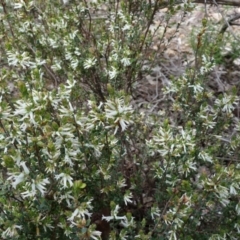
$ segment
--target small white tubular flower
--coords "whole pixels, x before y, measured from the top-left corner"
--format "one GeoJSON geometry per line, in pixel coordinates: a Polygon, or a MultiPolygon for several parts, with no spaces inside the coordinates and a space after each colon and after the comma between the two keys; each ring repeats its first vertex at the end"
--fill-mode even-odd
{"type": "Polygon", "coordinates": [[[224,186],[218,185],[216,185],[214,186],[215,194],[218,198],[222,205],[224,206],[228,205],[230,201],[229,198],[230,194],[228,188],[227,188],[224,186]]]}
{"type": "Polygon", "coordinates": [[[125,119],[117,118],[114,123],[119,123],[121,127],[122,131],[126,130],[126,129],[128,125],[127,121],[123,120],[125,119]]]}
{"type": "Polygon", "coordinates": [[[19,119],[21,120],[19,121],[23,121],[25,119],[29,119],[30,123],[34,124],[35,125],[37,124],[35,120],[35,116],[34,112],[35,110],[32,104],[32,103],[21,100],[17,100],[15,105],[16,109],[14,112],[15,117],[17,115],[19,115],[23,117],[19,119]]]}
{"type": "Polygon", "coordinates": [[[104,169],[100,166],[98,171],[97,172],[102,174],[105,180],[107,180],[111,178],[111,176],[112,175],[108,174],[108,169],[109,171],[110,167],[109,165],[107,169],[104,169]]]}
{"type": "Polygon", "coordinates": [[[42,196],[46,193],[46,185],[50,183],[50,180],[49,182],[48,178],[40,180],[37,180],[35,184],[36,184],[36,187],[40,192],[42,196]]]}
{"type": "Polygon", "coordinates": [[[32,180],[32,184],[28,183],[27,182],[26,187],[30,186],[30,190],[24,191],[26,192],[21,193],[23,197],[24,198],[31,197],[35,197],[36,193],[37,195],[37,190],[40,191],[40,192],[43,197],[46,191],[46,185],[50,183],[48,179],[47,178],[45,179],[32,180]]]}
{"type": "Polygon", "coordinates": [[[119,212],[120,208],[119,205],[116,205],[115,209],[112,211],[111,212],[111,216],[104,216],[103,214],[102,219],[102,220],[106,220],[108,222],[114,219],[117,220],[125,220],[126,218],[126,216],[117,216],[119,212]]]}
{"type": "Polygon", "coordinates": [[[236,205],[235,210],[238,216],[240,216],[240,202],[237,204],[236,205]]]}
{"type": "Polygon", "coordinates": [[[125,58],[121,59],[121,63],[122,63],[124,67],[129,66],[131,63],[130,58],[124,57],[125,58]]]}
{"type": "Polygon", "coordinates": [[[130,203],[134,202],[131,200],[133,197],[131,192],[127,191],[124,196],[124,201],[126,206],[128,203],[130,203]]]}
{"type": "Polygon", "coordinates": [[[70,116],[73,115],[73,109],[63,106],[60,106],[59,110],[60,114],[58,114],[62,117],[66,116],[70,116]]]}
{"type": "Polygon", "coordinates": [[[25,179],[25,175],[22,171],[22,173],[18,174],[20,173],[8,173],[10,176],[7,180],[11,181],[12,180],[14,181],[11,183],[14,189],[16,189],[17,185],[18,185],[24,181],[25,179]]]}
{"type": "Polygon", "coordinates": [[[59,203],[60,203],[64,200],[66,201],[68,206],[70,207],[72,205],[71,202],[71,201],[75,199],[74,198],[71,194],[73,193],[70,191],[68,192],[63,193],[65,194],[61,194],[61,195],[56,197],[59,203]]]}
{"type": "Polygon", "coordinates": [[[177,240],[176,232],[173,230],[171,230],[167,233],[169,234],[169,238],[167,239],[172,240],[177,240]]]}
{"type": "Polygon", "coordinates": [[[67,164],[72,167],[73,165],[73,163],[67,151],[65,153],[64,160],[63,161],[67,164]]]}
{"type": "Polygon", "coordinates": [[[151,208],[151,217],[154,221],[155,217],[160,217],[160,209],[158,207],[154,206],[152,207],[151,208]]]}
{"type": "Polygon", "coordinates": [[[32,106],[32,103],[21,100],[17,100],[15,106],[16,110],[14,111],[14,115],[28,115],[30,112],[29,108],[30,110],[32,106]]]}
{"type": "Polygon", "coordinates": [[[16,231],[22,229],[22,226],[14,224],[13,225],[7,228],[6,230],[2,232],[1,236],[3,239],[7,239],[11,238],[19,236],[18,235],[18,231],[16,231]]]}
{"type": "Polygon", "coordinates": [[[190,173],[195,171],[197,170],[196,163],[192,161],[194,160],[192,159],[188,159],[188,160],[179,166],[178,165],[178,169],[179,173],[184,174],[185,174],[185,177],[187,177],[190,173]]]}
{"type": "Polygon", "coordinates": [[[79,62],[77,58],[75,58],[71,60],[71,64],[70,64],[73,70],[77,70],[76,69],[78,66],[79,62]]]}
{"type": "MultiPolygon", "coordinates": [[[[65,82],[67,83],[65,87],[67,88],[65,89],[73,89],[74,88],[76,84],[76,80],[69,80],[69,79],[65,82]]],[[[70,108],[72,108],[71,105],[70,101],[69,104],[70,108]]]]}
{"type": "Polygon", "coordinates": [[[25,7],[25,2],[22,0],[18,3],[15,3],[14,5],[14,9],[21,9],[24,5],[25,7]]]}
{"type": "Polygon", "coordinates": [[[106,104],[105,105],[105,110],[106,118],[108,119],[112,119],[114,120],[115,130],[114,134],[116,133],[120,125],[122,131],[126,130],[127,126],[131,123],[132,123],[132,120],[130,120],[131,115],[133,112],[133,110],[131,106],[126,106],[123,99],[121,98],[119,98],[112,101],[113,100],[107,100],[106,104]]]}
{"type": "Polygon", "coordinates": [[[122,31],[130,30],[132,27],[131,25],[127,23],[127,24],[124,25],[122,29],[122,31]]]}
{"type": "Polygon", "coordinates": [[[30,171],[29,170],[27,167],[25,162],[21,162],[20,165],[21,166],[23,167],[24,173],[28,175],[30,171]]]}
{"type": "Polygon", "coordinates": [[[90,238],[94,240],[100,240],[101,238],[101,236],[102,232],[98,231],[94,230],[96,231],[91,231],[90,234],[90,238]]]}
{"type": "Polygon", "coordinates": [[[87,69],[91,68],[92,67],[96,64],[96,59],[94,58],[91,58],[87,59],[84,63],[84,68],[87,69]]]}
{"type": "Polygon", "coordinates": [[[62,0],[64,5],[67,5],[69,2],[69,0],[62,0]]]}
{"type": "Polygon", "coordinates": [[[200,69],[200,73],[203,74],[204,74],[214,69],[215,65],[215,63],[209,59],[208,60],[204,54],[202,57],[202,63],[203,63],[201,68],[200,69]]]}
{"type": "Polygon", "coordinates": [[[75,223],[74,219],[85,219],[85,216],[91,217],[92,213],[88,212],[90,211],[88,210],[92,208],[91,203],[91,201],[86,202],[88,203],[83,204],[83,206],[80,206],[74,210],[74,211],[68,219],[74,226],[75,223]]]}
{"type": "Polygon", "coordinates": [[[135,226],[134,217],[131,217],[130,220],[126,217],[122,220],[121,219],[120,225],[126,228],[130,227],[134,227],[135,226]]]}
{"type": "MultiPolygon", "coordinates": [[[[12,114],[11,113],[11,109],[8,104],[5,105],[4,103],[2,106],[0,105],[0,117],[2,120],[6,120],[11,121],[12,114]]],[[[0,103],[2,102],[2,97],[0,97],[0,103]]]]}
{"type": "Polygon", "coordinates": [[[240,234],[240,224],[236,223],[235,222],[234,227],[234,228],[238,231],[236,232],[240,234]]]}
{"type": "Polygon", "coordinates": [[[65,173],[61,173],[55,176],[55,177],[58,181],[60,178],[60,183],[62,186],[62,188],[67,188],[73,186],[73,180],[72,182],[73,178],[71,176],[65,173]]]}
{"type": "MultiPolygon", "coordinates": [[[[31,185],[31,189],[26,191],[20,194],[24,197],[23,198],[31,197],[35,197],[35,196],[37,193],[35,183],[32,183],[31,185]]],[[[30,184],[26,184],[27,186],[30,184]]]]}
{"type": "Polygon", "coordinates": [[[211,156],[207,153],[202,150],[198,155],[199,158],[207,162],[208,162],[212,163],[213,161],[211,156]]]}
{"type": "Polygon", "coordinates": [[[118,72],[116,68],[112,66],[111,69],[113,70],[109,71],[108,72],[109,78],[112,80],[113,79],[117,76],[118,72]]]}
{"type": "Polygon", "coordinates": [[[237,195],[237,191],[238,192],[240,188],[238,183],[237,182],[233,182],[230,186],[230,187],[229,191],[231,195],[237,195]]]}
{"type": "Polygon", "coordinates": [[[120,188],[126,187],[127,186],[126,181],[125,179],[119,179],[121,180],[117,181],[117,186],[120,188]]]}
{"type": "Polygon", "coordinates": [[[195,94],[200,93],[202,93],[204,89],[201,85],[202,84],[197,83],[193,85],[189,85],[189,88],[190,86],[193,90],[195,94]]]}
{"type": "Polygon", "coordinates": [[[23,167],[23,172],[19,173],[20,172],[16,173],[9,173],[7,174],[11,176],[6,180],[13,181],[11,184],[12,184],[13,188],[16,188],[17,186],[18,185],[24,181],[26,177],[29,173],[30,172],[25,163],[26,162],[20,162],[19,165],[23,167]]]}
{"type": "Polygon", "coordinates": [[[8,62],[10,66],[20,66],[24,69],[26,69],[26,68],[31,66],[32,64],[31,60],[30,62],[30,57],[29,57],[27,52],[23,52],[22,54],[17,52],[12,52],[8,51],[7,54],[8,62]]]}
{"type": "Polygon", "coordinates": [[[111,211],[111,215],[112,215],[116,218],[118,213],[119,213],[120,208],[119,205],[116,205],[115,209],[114,209],[112,213],[111,211]]]}
{"type": "Polygon", "coordinates": [[[222,109],[220,110],[227,113],[231,113],[234,109],[237,104],[238,104],[238,100],[239,100],[237,96],[235,96],[224,94],[222,98],[220,99],[216,99],[215,101],[215,105],[219,107],[220,108],[222,109]]]}
{"type": "Polygon", "coordinates": [[[104,220],[108,222],[114,219],[114,217],[112,216],[104,216],[103,214],[102,219],[103,220],[104,220]]]}

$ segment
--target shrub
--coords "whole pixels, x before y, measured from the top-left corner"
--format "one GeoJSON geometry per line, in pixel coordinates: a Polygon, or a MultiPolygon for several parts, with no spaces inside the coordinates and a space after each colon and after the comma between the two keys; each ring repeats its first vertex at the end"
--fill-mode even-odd
{"type": "MultiPolygon", "coordinates": [[[[239,217],[240,213],[239,191],[240,167],[238,158],[239,152],[239,119],[233,114],[239,100],[236,88],[217,96],[208,87],[208,73],[213,69],[215,62],[210,50],[199,42],[206,32],[202,30],[196,43],[196,67],[188,70],[179,78],[172,78],[172,82],[162,88],[163,94],[162,111],[150,114],[141,112],[130,103],[134,84],[143,74],[142,65],[147,61],[154,61],[154,52],[150,46],[154,35],[149,28],[162,1],[132,1],[84,1],[80,3],[76,1],[64,1],[63,5],[55,1],[43,3],[39,1],[4,1],[1,10],[1,51],[2,57],[0,96],[0,155],[2,175],[0,185],[0,220],[1,238],[6,239],[195,239],[237,239],[240,231],[239,217]]],[[[181,8],[170,6],[169,17],[181,8]]]]}

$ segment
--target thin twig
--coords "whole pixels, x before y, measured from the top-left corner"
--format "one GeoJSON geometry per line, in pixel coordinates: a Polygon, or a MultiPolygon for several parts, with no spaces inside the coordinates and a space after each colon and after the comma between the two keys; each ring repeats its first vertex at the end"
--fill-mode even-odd
{"type": "Polygon", "coordinates": [[[224,33],[230,25],[235,25],[240,26],[240,24],[234,23],[232,23],[236,20],[240,19],[240,14],[238,14],[234,16],[227,20],[226,21],[224,25],[222,27],[220,31],[220,34],[224,34],[224,33]]]}

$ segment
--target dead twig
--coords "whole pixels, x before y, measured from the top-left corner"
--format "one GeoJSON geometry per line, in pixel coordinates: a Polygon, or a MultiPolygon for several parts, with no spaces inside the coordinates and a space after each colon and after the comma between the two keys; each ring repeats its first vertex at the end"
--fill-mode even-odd
{"type": "Polygon", "coordinates": [[[226,22],[222,27],[220,31],[220,34],[224,34],[224,33],[227,29],[228,27],[232,25],[236,25],[240,26],[240,24],[235,23],[233,22],[239,19],[240,19],[240,14],[238,14],[234,16],[227,20],[226,21],[226,22]]]}

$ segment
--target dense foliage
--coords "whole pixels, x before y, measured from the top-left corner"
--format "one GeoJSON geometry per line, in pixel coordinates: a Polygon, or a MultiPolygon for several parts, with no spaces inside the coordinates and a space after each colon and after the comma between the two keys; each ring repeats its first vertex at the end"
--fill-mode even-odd
{"type": "MultiPolygon", "coordinates": [[[[162,88],[161,111],[155,112],[141,111],[131,103],[134,85],[144,74],[143,65],[147,62],[155,60],[151,45],[155,33],[150,27],[161,1],[40,1],[7,0],[1,1],[0,16],[1,59],[0,80],[0,167],[2,173],[0,180],[0,233],[2,239],[142,239],[240,239],[240,166],[239,162],[240,140],[240,122],[235,112],[239,103],[238,86],[218,95],[208,88],[208,75],[217,63],[223,39],[216,37],[218,45],[207,44],[209,26],[205,18],[193,46],[196,64],[179,77],[175,77],[162,88]]],[[[178,11],[190,11],[195,6],[188,4],[176,6],[169,5],[161,40],[172,16],[178,11]]]]}

